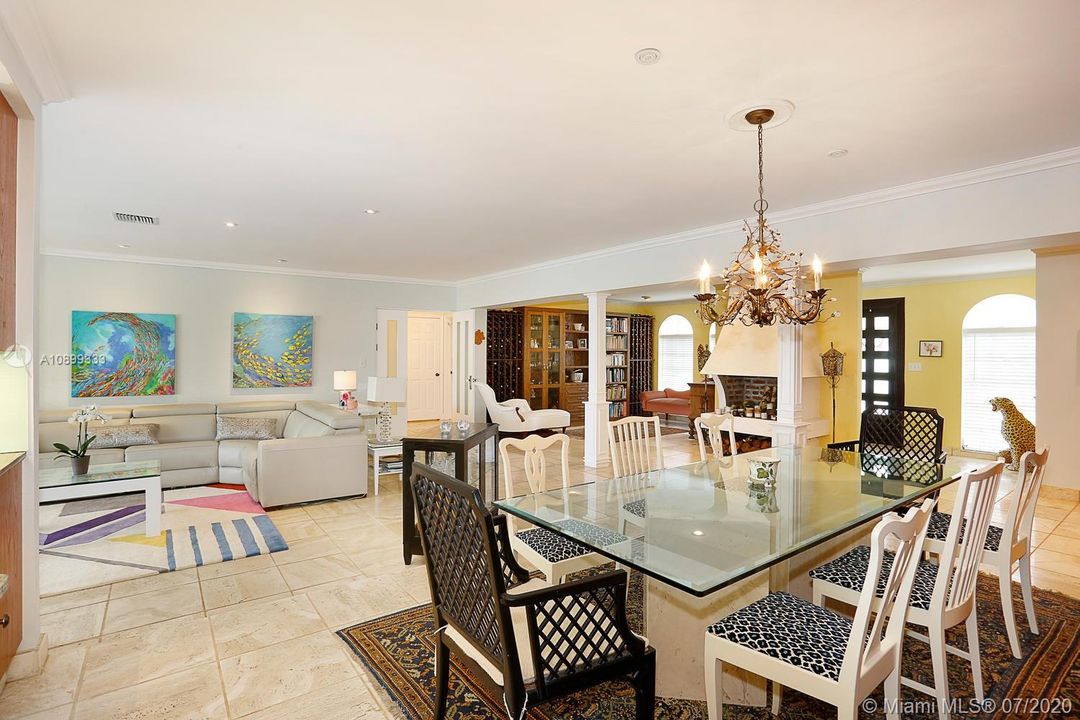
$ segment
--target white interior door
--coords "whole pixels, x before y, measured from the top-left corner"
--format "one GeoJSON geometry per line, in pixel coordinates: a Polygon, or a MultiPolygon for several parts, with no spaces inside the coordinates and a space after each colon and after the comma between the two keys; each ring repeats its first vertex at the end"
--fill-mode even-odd
{"type": "Polygon", "coordinates": [[[474,340],[476,327],[474,310],[454,312],[452,339],[453,348],[452,359],[453,363],[451,401],[452,410],[455,415],[473,418],[475,409],[475,393],[472,386],[475,381],[475,363],[474,340]]]}
{"type": "Polygon", "coordinates": [[[445,341],[446,318],[442,315],[434,314],[410,313],[408,318],[407,403],[409,421],[446,418],[446,394],[448,375],[445,341]]]}

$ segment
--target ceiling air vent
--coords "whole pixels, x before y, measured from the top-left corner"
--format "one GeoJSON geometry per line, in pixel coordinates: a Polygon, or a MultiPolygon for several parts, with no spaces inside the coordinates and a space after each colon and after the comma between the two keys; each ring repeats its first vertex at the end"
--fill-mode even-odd
{"type": "Polygon", "coordinates": [[[119,212],[114,212],[113,214],[116,221],[120,222],[149,225],[159,225],[159,217],[119,212]]]}

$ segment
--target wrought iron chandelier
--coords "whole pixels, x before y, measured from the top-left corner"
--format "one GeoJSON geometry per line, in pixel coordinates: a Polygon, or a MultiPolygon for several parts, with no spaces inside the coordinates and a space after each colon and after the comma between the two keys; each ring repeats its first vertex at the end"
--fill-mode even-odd
{"type": "MultiPolygon", "coordinates": [[[[781,247],[781,234],[769,226],[765,213],[768,207],[763,190],[763,126],[773,118],[774,110],[766,108],[750,110],[745,116],[747,122],[757,127],[758,149],[758,185],[759,197],[754,206],[757,216],[756,229],[744,220],[746,241],[734,260],[721,274],[723,292],[719,297],[711,286],[711,270],[707,262],[703,262],[699,276],[699,292],[693,296],[701,303],[697,313],[705,324],[731,324],[737,320],[746,325],[769,326],[779,322],[785,324],[808,324],[822,319],[822,306],[828,290],[820,287],[822,264],[815,254],[812,265],[813,289],[803,289],[803,282],[808,279],[804,271],[801,252],[784,252],[781,247]]],[[[837,311],[827,317],[838,316],[837,311]]]]}

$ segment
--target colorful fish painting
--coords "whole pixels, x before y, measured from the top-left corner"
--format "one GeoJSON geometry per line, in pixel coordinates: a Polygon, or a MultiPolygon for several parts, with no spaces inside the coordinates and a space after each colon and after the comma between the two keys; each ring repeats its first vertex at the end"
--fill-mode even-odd
{"type": "Polygon", "coordinates": [[[72,311],[72,336],[71,397],[103,397],[175,395],[176,347],[176,315],[114,312],[72,311]]]}
{"type": "Polygon", "coordinates": [[[249,313],[233,313],[233,388],[308,387],[312,386],[313,317],[249,313]]]}

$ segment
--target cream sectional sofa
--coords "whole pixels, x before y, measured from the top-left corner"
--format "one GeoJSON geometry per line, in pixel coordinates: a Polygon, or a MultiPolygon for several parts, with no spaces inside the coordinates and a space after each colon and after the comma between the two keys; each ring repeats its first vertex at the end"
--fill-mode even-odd
{"type": "MultiPolygon", "coordinates": [[[[100,408],[109,418],[108,425],[158,424],[157,444],[116,448],[90,449],[91,464],[158,459],[161,463],[163,488],[170,488],[219,482],[244,485],[253,499],[268,507],[367,493],[367,438],[363,419],[327,404],[305,401],[245,401],[224,403],[162,404],[100,408]],[[216,440],[217,416],[270,417],[276,421],[275,440],[216,440]]],[[[43,465],[55,461],[54,441],[71,444],[74,428],[66,422],[73,409],[42,410],[39,414],[39,450],[43,465]]]]}

